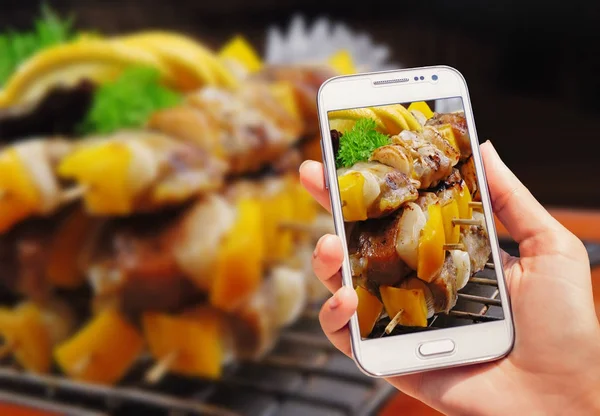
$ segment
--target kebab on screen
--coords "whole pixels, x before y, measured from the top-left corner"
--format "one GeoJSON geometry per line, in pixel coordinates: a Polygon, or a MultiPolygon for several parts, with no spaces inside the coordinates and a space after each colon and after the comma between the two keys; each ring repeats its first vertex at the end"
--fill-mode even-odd
{"type": "Polygon", "coordinates": [[[435,313],[449,313],[457,301],[457,292],[465,286],[471,277],[485,267],[491,252],[478,190],[466,120],[463,113],[433,113],[426,102],[415,102],[406,107],[400,104],[367,108],[335,111],[329,113],[331,136],[336,155],[337,173],[353,279],[359,299],[358,316],[361,336],[369,338],[378,322],[388,322],[384,332],[389,334],[397,327],[426,327],[435,313]]]}
{"type": "Polygon", "coordinates": [[[320,159],[318,126],[314,97],[321,82],[340,71],[332,66],[266,66],[243,38],[237,37],[217,53],[189,37],[169,32],[147,32],[111,37],[82,32],[74,34],[71,25],[46,9],[34,32],[21,34],[31,40],[28,50],[13,48],[20,40],[18,31],[0,37],[0,53],[8,58],[0,69],[0,292],[6,302],[0,310],[1,357],[12,360],[25,370],[40,373],[51,372],[55,363],[62,373],[76,380],[100,383],[117,383],[145,356],[151,356],[155,363],[147,373],[147,381],[155,381],[168,372],[203,378],[219,378],[224,365],[234,360],[261,358],[274,344],[281,329],[297,320],[308,302],[320,299],[325,293],[307,267],[316,238],[333,227],[329,216],[311,199],[298,182],[297,169],[302,159],[320,159]]]}

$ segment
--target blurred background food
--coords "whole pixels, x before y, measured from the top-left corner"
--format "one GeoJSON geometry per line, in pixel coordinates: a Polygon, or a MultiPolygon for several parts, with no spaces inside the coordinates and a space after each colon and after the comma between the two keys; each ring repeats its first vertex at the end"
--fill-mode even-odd
{"type": "MultiPolygon", "coordinates": [[[[523,3],[502,9],[473,2],[398,3],[393,6],[351,7],[325,1],[284,3],[271,1],[167,2],[57,0],[46,3],[6,0],[0,6],[0,318],[1,352],[0,401],[13,404],[0,414],[17,414],[15,403],[57,414],[167,414],[176,410],[183,414],[365,414],[402,408],[405,414],[426,414],[424,408],[400,395],[385,409],[390,389],[366,378],[322,339],[314,312],[326,294],[309,270],[312,248],[319,235],[333,228],[329,216],[311,201],[298,183],[297,168],[303,159],[321,159],[315,97],[320,83],[334,74],[433,64],[454,65],[468,79],[480,140],[492,139],[503,158],[539,199],[549,207],[586,208],[585,219],[575,218],[574,225],[589,241],[600,238],[591,232],[599,204],[594,146],[598,113],[596,52],[587,40],[600,13],[594,4],[566,10],[546,4],[542,9],[523,3]],[[565,157],[569,141],[577,142],[576,155],[565,157]]],[[[598,261],[598,249],[589,245],[591,260],[598,261]]]]}

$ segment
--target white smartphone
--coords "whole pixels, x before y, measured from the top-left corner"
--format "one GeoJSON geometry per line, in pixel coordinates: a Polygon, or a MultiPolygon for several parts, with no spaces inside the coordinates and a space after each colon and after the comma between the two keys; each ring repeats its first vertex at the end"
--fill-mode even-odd
{"type": "Polygon", "coordinates": [[[359,300],[358,309],[349,323],[353,356],[361,371],[375,377],[391,376],[495,360],[508,354],[514,343],[514,330],[491,206],[466,82],[458,71],[445,65],[338,77],[326,81],[320,88],[318,102],[326,185],[329,189],[336,232],[344,240],[345,258],[342,268],[343,284],[355,288],[359,300]]]}

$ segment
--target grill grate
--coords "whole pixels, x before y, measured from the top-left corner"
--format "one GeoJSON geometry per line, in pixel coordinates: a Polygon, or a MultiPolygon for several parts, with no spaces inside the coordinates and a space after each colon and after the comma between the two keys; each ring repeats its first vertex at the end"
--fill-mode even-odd
{"type": "MultiPolygon", "coordinates": [[[[167,415],[171,416],[198,415],[228,416],[247,415],[273,416],[278,415],[294,416],[298,415],[366,415],[375,413],[395,390],[383,381],[365,376],[355,366],[353,362],[342,355],[324,338],[317,320],[318,307],[316,305],[305,313],[295,325],[284,331],[272,353],[260,362],[243,362],[228,368],[222,380],[217,382],[187,379],[168,375],[156,385],[143,384],[143,375],[152,363],[149,358],[142,359],[139,364],[121,385],[116,387],[92,385],[73,381],[60,376],[27,374],[10,367],[0,368],[0,401],[26,405],[62,415],[94,416],[105,415],[167,415]]],[[[473,278],[461,292],[456,307],[447,315],[440,315],[430,323],[435,327],[501,319],[502,309],[498,305],[498,292],[493,270],[488,268],[473,278]]],[[[600,263],[600,245],[586,245],[592,265],[600,263]]],[[[504,248],[511,254],[517,254],[512,246],[504,244],[504,248]]]]}

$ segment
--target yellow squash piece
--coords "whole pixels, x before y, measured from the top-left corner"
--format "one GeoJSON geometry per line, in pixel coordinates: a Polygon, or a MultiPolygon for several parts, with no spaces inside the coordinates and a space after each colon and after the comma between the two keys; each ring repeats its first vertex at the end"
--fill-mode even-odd
{"type": "Polygon", "coordinates": [[[294,87],[291,83],[284,81],[280,81],[272,84],[269,87],[271,91],[276,99],[286,111],[295,118],[300,120],[301,114],[296,97],[296,93],[294,87]]]}
{"type": "Polygon", "coordinates": [[[358,297],[357,313],[361,337],[366,338],[371,332],[383,309],[383,306],[379,299],[361,286],[357,286],[355,290],[358,297]]]}
{"type": "Polygon", "coordinates": [[[348,75],[357,73],[358,71],[356,68],[351,55],[349,51],[342,49],[331,56],[328,60],[329,65],[337,72],[342,75],[348,75]]]}
{"type": "Polygon", "coordinates": [[[386,127],[382,120],[378,117],[372,109],[368,108],[357,108],[359,109],[336,110],[328,113],[328,117],[330,121],[330,126],[332,125],[332,121],[336,120],[340,120],[356,122],[359,118],[368,118],[373,119],[376,123],[377,128],[383,132],[385,131],[386,127]]]}
{"type": "Polygon", "coordinates": [[[426,119],[430,119],[433,115],[434,114],[432,110],[430,108],[425,101],[417,101],[419,102],[414,102],[409,105],[408,110],[409,111],[414,111],[412,110],[418,111],[425,116],[426,119]]]}
{"type": "Polygon", "coordinates": [[[63,159],[58,168],[58,173],[61,177],[76,180],[79,185],[85,188],[84,198],[86,209],[91,213],[129,214],[133,208],[133,197],[128,180],[132,157],[131,151],[126,144],[118,142],[108,142],[95,144],[75,151],[70,155],[63,159]]]}
{"type": "Polygon", "coordinates": [[[260,232],[264,236],[265,250],[265,259],[267,263],[272,264],[289,258],[292,253],[294,232],[291,229],[284,227],[285,223],[296,221],[295,216],[295,209],[294,195],[287,190],[283,190],[262,199],[262,208],[264,229],[260,232]]]}
{"type": "Polygon", "coordinates": [[[456,140],[452,126],[449,124],[445,124],[443,125],[438,127],[437,129],[439,133],[443,136],[456,151],[460,154],[461,152],[456,140]]]}
{"type": "Polygon", "coordinates": [[[359,172],[350,172],[338,177],[338,181],[344,221],[351,222],[366,220],[368,218],[366,205],[364,195],[364,191],[365,177],[359,172]]]}
{"type": "Polygon", "coordinates": [[[18,306],[15,310],[4,309],[0,310],[0,333],[4,342],[4,346],[10,348],[10,351],[22,367],[29,371],[37,373],[47,373],[50,369],[52,358],[51,354],[52,348],[52,341],[50,333],[44,323],[41,310],[34,304],[29,302],[18,306]]]}
{"type": "Polygon", "coordinates": [[[371,107],[371,109],[381,120],[384,124],[386,128],[386,133],[390,135],[398,135],[401,131],[410,129],[408,124],[401,113],[395,107],[397,106],[378,106],[376,107],[371,107]]]}
{"type": "Polygon", "coordinates": [[[219,56],[223,59],[230,59],[235,61],[242,65],[247,70],[252,73],[258,71],[262,68],[263,64],[258,54],[245,38],[241,36],[236,36],[223,47],[219,53],[219,56]]]}
{"type": "Polygon", "coordinates": [[[402,310],[398,324],[403,326],[418,327],[427,327],[427,314],[428,310],[424,293],[422,289],[409,289],[397,288],[389,286],[380,286],[380,292],[383,303],[388,316],[392,319],[402,310]]]}
{"type": "Polygon", "coordinates": [[[142,320],[144,334],[150,353],[155,360],[159,361],[168,360],[168,367],[170,371],[183,375],[215,379],[220,377],[224,356],[223,349],[222,330],[219,326],[221,322],[216,313],[197,313],[187,316],[174,316],[156,313],[145,313],[142,320]]]}
{"type": "Polygon", "coordinates": [[[458,205],[459,217],[462,219],[472,219],[472,209],[469,205],[470,202],[472,202],[472,198],[470,192],[468,188],[464,182],[461,183],[460,191],[456,192],[455,197],[458,205]]]}
{"type": "Polygon", "coordinates": [[[439,203],[435,203],[428,206],[428,219],[421,233],[418,246],[418,253],[417,276],[421,279],[427,282],[431,282],[436,277],[443,265],[445,257],[444,245],[445,241],[444,227],[441,207],[439,203]]]}
{"type": "Polygon", "coordinates": [[[37,211],[41,202],[41,197],[36,184],[25,166],[18,153],[15,149],[4,150],[0,155],[0,233],[7,231],[15,224],[21,220],[29,216],[37,211]]]}
{"type": "Polygon", "coordinates": [[[171,84],[175,81],[173,74],[160,58],[143,49],[121,43],[98,39],[90,39],[60,45],[49,48],[38,53],[21,65],[0,91],[0,108],[8,107],[13,105],[37,101],[51,88],[57,85],[72,85],[85,78],[100,83],[113,79],[121,73],[124,68],[134,65],[151,67],[157,69],[166,83],[171,84]]]}
{"type": "Polygon", "coordinates": [[[455,244],[459,242],[460,234],[460,227],[453,225],[453,220],[460,218],[458,205],[457,200],[453,199],[442,207],[442,214],[444,226],[445,242],[448,244],[455,244]]]}
{"type": "Polygon", "coordinates": [[[78,209],[67,218],[61,225],[53,238],[53,242],[49,249],[49,258],[47,266],[47,277],[49,282],[56,287],[65,288],[76,288],[82,286],[85,282],[85,274],[80,270],[78,262],[78,254],[89,237],[89,232],[93,222],[92,218],[86,215],[84,211],[78,209]]]}
{"type": "Polygon", "coordinates": [[[399,104],[393,106],[393,108],[401,114],[406,121],[411,131],[418,131],[416,132],[422,131],[422,127],[421,125],[413,115],[403,106],[399,104]]]}
{"type": "Polygon", "coordinates": [[[90,382],[105,384],[112,384],[117,382],[123,377],[142,351],[144,341],[142,337],[134,327],[129,323],[114,308],[107,308],[94,318],[82,329],[72,337],[56,347],[54,354],[55,359],[63,372],[73,379],[90,382]]]}
{"type": "Polygon", "coordinates": [[[222,242],[217,255],[214,277],[210,292],[210,304],[225,311],[234,311],[258,289],[262,280],[265,257],[265,247],[262,205],[260,201],[255,199],[241,199],[238,204],[237,211],[237,219],[231,230],[222,242]]]}

